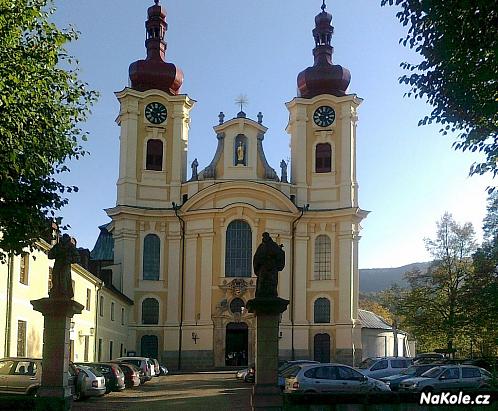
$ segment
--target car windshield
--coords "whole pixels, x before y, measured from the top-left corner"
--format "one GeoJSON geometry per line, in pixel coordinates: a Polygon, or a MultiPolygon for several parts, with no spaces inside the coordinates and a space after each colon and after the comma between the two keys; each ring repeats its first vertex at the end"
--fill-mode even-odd
{"type": "Polygon", "coordinates": [[[377,360],[371,358],[367,358],[360,364],[358,368],[363,369],[367,369],[371,367],[377,360]]]}
{"type": "Polygon", "coordinates": [[[444,370],[445,369],[440,367],[436,367],[427,371],[421,375],[422,377],[433,378],[437,378],[444,370]]]}
{"type": "Polygon", "coordinates": [[[298,373],[300,371],[301,367],[297,365],[295,365],[285,370],[281,375],[285,378],[290,378],[295,377],[298,373]]]}
{"type": "Polygon", "coordinates": [[[126,359],[125,362],[128,363],[136,365],[137,367],[141,367],[140,366],[141,361],[140,360],[126,359]]]}
{"type": "Polygon", "coordinates": [[[405,375],[410,375],[408,376],[416,375],[417,371],[417,367],[411,366],[405,370],[401,371],[400,374],[405,375]]]}
{"type": "Polygon", "coordinates": [[[94,373],[96,377],[102,377],[103,375],[98,369],[93,366],[88,366],[87,368],[94,373]]]}

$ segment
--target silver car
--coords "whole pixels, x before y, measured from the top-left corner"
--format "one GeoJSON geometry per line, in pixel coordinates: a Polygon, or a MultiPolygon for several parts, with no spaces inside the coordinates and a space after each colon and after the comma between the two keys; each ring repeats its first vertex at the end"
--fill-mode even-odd
{"type": "Polygon", "coordinates": [[[363,374],[369,377],[377,379],[381,379],[381,378],[399,374],[402,371],[407,369],[413,362],[413,358],[405,357],[379,357],[377,358],[367,358],[359,365],[358,370],[363,374]]]}
{"type": "Polygon", "coordinates": [[[296,365],[293,369],[289,369],[286,373],[285,392],[292,395],[305,394],[354,393],[376,391],[390,391],[389,387],[384,383],[378,380],[365,376],[351,367],[342,364],[328,363],[323,363],[314,365],[296,365]]]}
{"type": "Polygon", "coordinates": [[[442,391],[484,389],[489,387],[492,376],[489,372],[481,368],[475,366],[465,365],[461,366],[457,365],[447,365],[435,367],[426,372],[419,377],[406,379],[399,384],[399,392],[437,392],[442,391]]]}
{"type": "Polygon", "coordinates": [[[76,390],[77,394],[74,400],[79,400],[83,399],[87,397],[96,396],[103,396],[106,392],[105,378],[102,373],[96,369],[92,367],[88,366],[78,365],[77,368],[78,369],[77,386],[79,389],[76,390]]]}

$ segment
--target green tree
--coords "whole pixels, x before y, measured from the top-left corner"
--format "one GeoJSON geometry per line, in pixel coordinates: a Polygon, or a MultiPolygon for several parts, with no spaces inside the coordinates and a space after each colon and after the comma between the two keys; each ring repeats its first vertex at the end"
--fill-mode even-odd
{"type": "Polygon", "coordinates": [[[487,213],[483,221],[484,242],[473,255],[473,275],[466,280],[464,300],[468,310],[468,321],[467,326],[469,338],[479,351],[481,356],[496,355],[498,346],[498,192],[493,192],[488,198],[487,213]]]}
{"type": "Polygon", "coordinates": [[[65,164],[68,159],[77,159],[86,153],[80,145],[86,134],[77,126],[88,117],[90,107],[96,99],[96,93],[87,89],[87,84],[78,79],[77,62],[66,53],[65,45],[78,37],[75,29],[60,29],[49,19],[54,10],[50,0],[0,0],[0,101],[0,232],[0,258],[4,259],[7,253],[20,253],[24,247],[32,247],[35,241],[46,232],[47,224],[68,201],[64,194],[78,188],[64,185],[56,178],[58,174],[69,171],[65,164]]]}
{"type": "Polygon", "coordinates": [[[445,134],[449,131],[460,133],[454,144],[454,149],[476,151],[484,153],[483,161],[471,165],[470,174],[483,174],[490,171],[495,177],[498,172],[498,113],[498,9],[495,1],[483,0],[450,0],[440,1],[418,0],[381,0],[382,5],[395,5],[400,7],[397,17],[404,26],[408,26],[408,34],[399,41],[413,49],[422,56],[422,62],[415,64],[405,62],[400,65],[410,73],[400,77],[400,82],[409,85],[410,89],[407,95],[426,99],[433,108],[431,114],[420,120],[419,126],[435,122],[442,125],[441,133],[445,134]]]}
{"type": "Polygon", "coordinates": [[[450,214],[446,213],[437,224],[436,236],[432,239],[425,239],[426,246],[434,259],[428,271],[424,274],[418,270],[407,273],[406,277],[409,284],[408,290],[403,293],[401,299],[398,303],[398,310],[405,320],[403,324],[414,335],[424,349],[431,350],[439,348],[444,344],[449,351],[455,348],[455,340],[461,341],[466,324],[467,310],[463,298],[465,282],[472,272],[472,262],[471,257],[476,248],[474,237],[474,229],[470,223],[458,224],[450,214]]]}

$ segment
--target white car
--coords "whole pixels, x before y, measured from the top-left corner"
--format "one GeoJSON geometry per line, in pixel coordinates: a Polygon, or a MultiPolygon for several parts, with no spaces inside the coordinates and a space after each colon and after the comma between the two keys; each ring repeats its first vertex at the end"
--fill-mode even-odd
{"type": "Polygon", "coordinates": [[[366,358],[358,367],[358,371],[367,376],[375,379],[379,379],[399,374],[402,371],[406,369],[413,364],[413,358],[405,357],[379,357],[377,358],[366,358]]]}
{"type": "Polygon", "coordinates": [[[284,392],[292,395],[305,394],[303,395],[316,394],[349,393],[354,393],[378,391],[390,392],[390,390],[387,384],[375,379],[366,376],[351,367],[342,364],[330,363],[322,363],[313,365],[297,365],[286,372],[286,380],[284,392]]]}

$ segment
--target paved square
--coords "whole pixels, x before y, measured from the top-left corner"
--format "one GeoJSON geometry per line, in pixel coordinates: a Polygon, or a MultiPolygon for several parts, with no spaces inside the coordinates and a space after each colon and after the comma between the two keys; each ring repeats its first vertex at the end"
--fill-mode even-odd
{"type": "Polygon", "coordinates": [[[105,410],[145,410],[149,411],[171,409],[175,411],[191,410],[240,411],[249,411],[252,385],[235,379],[235,371],[224,372],[201,372],[160,377],[155,378],[143,385],[135,388],[127,389],[119,393],[114,392],[99,398],[91,398],[81,402],[75,402],[72,409],[76,411],[105,410]]]}

